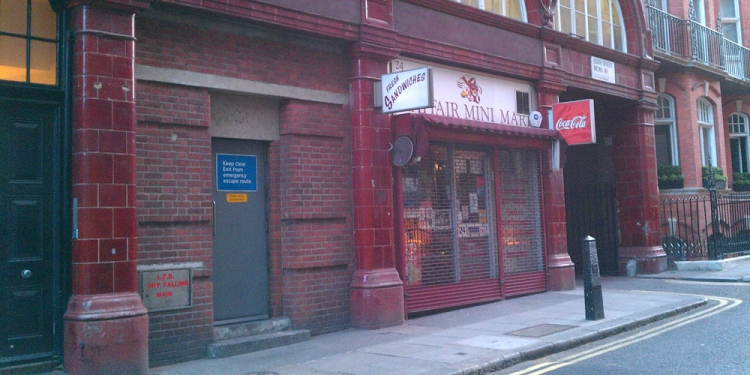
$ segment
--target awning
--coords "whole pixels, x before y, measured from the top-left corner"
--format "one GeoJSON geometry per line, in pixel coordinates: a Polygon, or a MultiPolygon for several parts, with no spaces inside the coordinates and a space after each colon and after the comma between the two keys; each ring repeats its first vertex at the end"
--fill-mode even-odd
{"type": "Polygon", "coordinates": [[[452,129],[457,129],[520,137],[555,140],[560,139],[558,131],[544,128],[536,128],[525,126],[518,126],[493,123],[434,115],[419,113],[409,113],[394,116],[394,126],[398,134],[402,134],[406,135],[410,134],[411,124],[422,122],[427,125],[452,129]]]}

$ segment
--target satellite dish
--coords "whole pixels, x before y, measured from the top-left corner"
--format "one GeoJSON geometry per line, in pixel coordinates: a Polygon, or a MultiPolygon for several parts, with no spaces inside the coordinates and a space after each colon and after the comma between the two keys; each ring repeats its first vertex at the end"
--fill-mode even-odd
{"type": "Polygon", "coordinates": [[[414,147],[412,142],[407,136],[402,136],[397,139],[393,145],[392,150],[392,154],[393,164],[400,167],[404,165],[410,161],[412,156],[414,147]]]}

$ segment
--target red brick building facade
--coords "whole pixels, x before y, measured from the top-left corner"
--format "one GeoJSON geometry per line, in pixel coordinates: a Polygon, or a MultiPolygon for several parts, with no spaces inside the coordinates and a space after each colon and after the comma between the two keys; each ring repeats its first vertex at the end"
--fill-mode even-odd
{"type": "MultiPolygon", "coordinates": [[[[354,327],[372,329],[401,324],[410,314],[542,291],[574,289],[575,266],[580,262],[580,232],[600,238],[600,261],[604,273],[616,274],[633,258],[644,273],[664,271],[667,262],[659,240],[659,221],[654,124],[657,62],[652,58],[651,37],[641,1],[603,0],[617,11],[606,37],[590,40],[560,26],[566,10],[546,12],[547,1],[527,0],[507,9],[442,0],[359,0],[328,2],[275,0],[223,1],[106,1],[51,2],[59,25],[57,37],[25,36],[57,45],[61,51],[53,82],[35,82],[33,66],[25,64],[25,79],[0,75],[2,107],[41,102],[55,113],[51,131],[50,148],[57,153],[43,174],[56,182],[43,198],[60,203],[60,210],[42,214],[51,227],[45,237],[59,244],[49,248],[50,278],[5,288],[48,286],[60,296],[46,302],[52,317],[42,345],[30,342],[22,352],[2,352],[12,365],[62,359],[68,373],[146,373],[147,367],[205,357],[218,328],[246,322],[288,318],[292,327],[318,334],[354,327]],[[451,74],[482,82],[485,107],[476,110],[464,101],[406,114],[385,114],[374,105],[374,89],[383,74],[396,71],[398,62],[432,68],[438,80],[451,74]],[[554,103],[594,99],[598,143],[566,147],[546,117],[554,103]],[[409,136],[418,154],[402,167],[393,164],[391,148],[398,136],[409,136]],[[592,57],[615,67],[606,78],[594,75],[592,57]],[[546,118],[540,129],[529,126],[528,115],[536,109],[546,118]],[[602,205],[585,208],[580,193],[601,197],[602,205]],[[498,107],[490,109],[488,95],[508,89],[511,94],[498,94],[498,107]],[[591,217],[611,227],[593,227],[591,217]]],[[[3,165],[2,204],[20,203],[15,166],[3,165]]],[[[2,138],[23,141],[9,129],[29,129],[16,115],[4,117],[2,138]]],[[[18,149],[9,140],[2,147],[20,161],[39,150],[30,146],[18,149]]],[[[6,309],[24,302],[6,300],[6,309]]],[[[25,226],[16,231],[31,239],[25,226]]],[[[446,78],[456,90],[455,78],[446,78]]]]}
{"type": "Polygon", "coordinates": [[[716,257],[710,250],[716,235],[726,239],[725,244],[734,244],[730,253],[746,251],[743,237],[750,224],[745,220],[746,212],[742,207],[747,198],[734,196],[731,191],[745,191],[748,170],[747,99],[747,84],[749,77],[746,61],[750,51],[746,46],[750,30],[742,23],[750,13],[750,7],[739,1],[720,1],[698,0],[686,1],[648,1],[646,10],[651,22],[654,58],[661,62],[655,76],[657,80],[656,145],[661,204],[660,235],[671,260],[696,260],[716,257]],[[715,219],[711,217],[708,186],[709,165],[713,172],[719,194],[735,202],[731,211],[722,211],[715,219]],[[699,202],[691,209],[674,210],[687,199],[699,202]],[[676,180],[678,184],[664,183],[668,180],[676,180]]]}

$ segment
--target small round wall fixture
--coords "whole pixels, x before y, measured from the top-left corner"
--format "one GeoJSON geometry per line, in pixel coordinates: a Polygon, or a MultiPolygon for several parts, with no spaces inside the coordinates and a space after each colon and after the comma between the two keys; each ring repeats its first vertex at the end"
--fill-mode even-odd
{"type": "Polygon", "coordinates": [[[413,154],[413,142],[409,138],[405,136],[400,136],[394,143],[391,151],[393,164],[400,167],[406,164],[410,161],[413,154]]]}
{"type": "Polygon", "coordinates": [[[538,128],[541,126],[542,120],[542,115],[540,112],[536,111],[532,111],[529,116],[529,122],[532,127],[538,128]]]}

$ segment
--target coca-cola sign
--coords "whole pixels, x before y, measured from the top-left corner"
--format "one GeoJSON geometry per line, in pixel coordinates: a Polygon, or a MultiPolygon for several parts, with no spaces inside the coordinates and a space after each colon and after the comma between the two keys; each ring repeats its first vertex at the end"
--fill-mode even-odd
{"type": "Polygon", "coordinates": [[[594,101],[591,99],[561,103],[553,105],[552,109],[553,115],[553,119],[552,123],[555,130],[559,132],[568,145],[589,144],[596,143],[596,137],[594,117],[594,101]]]}

